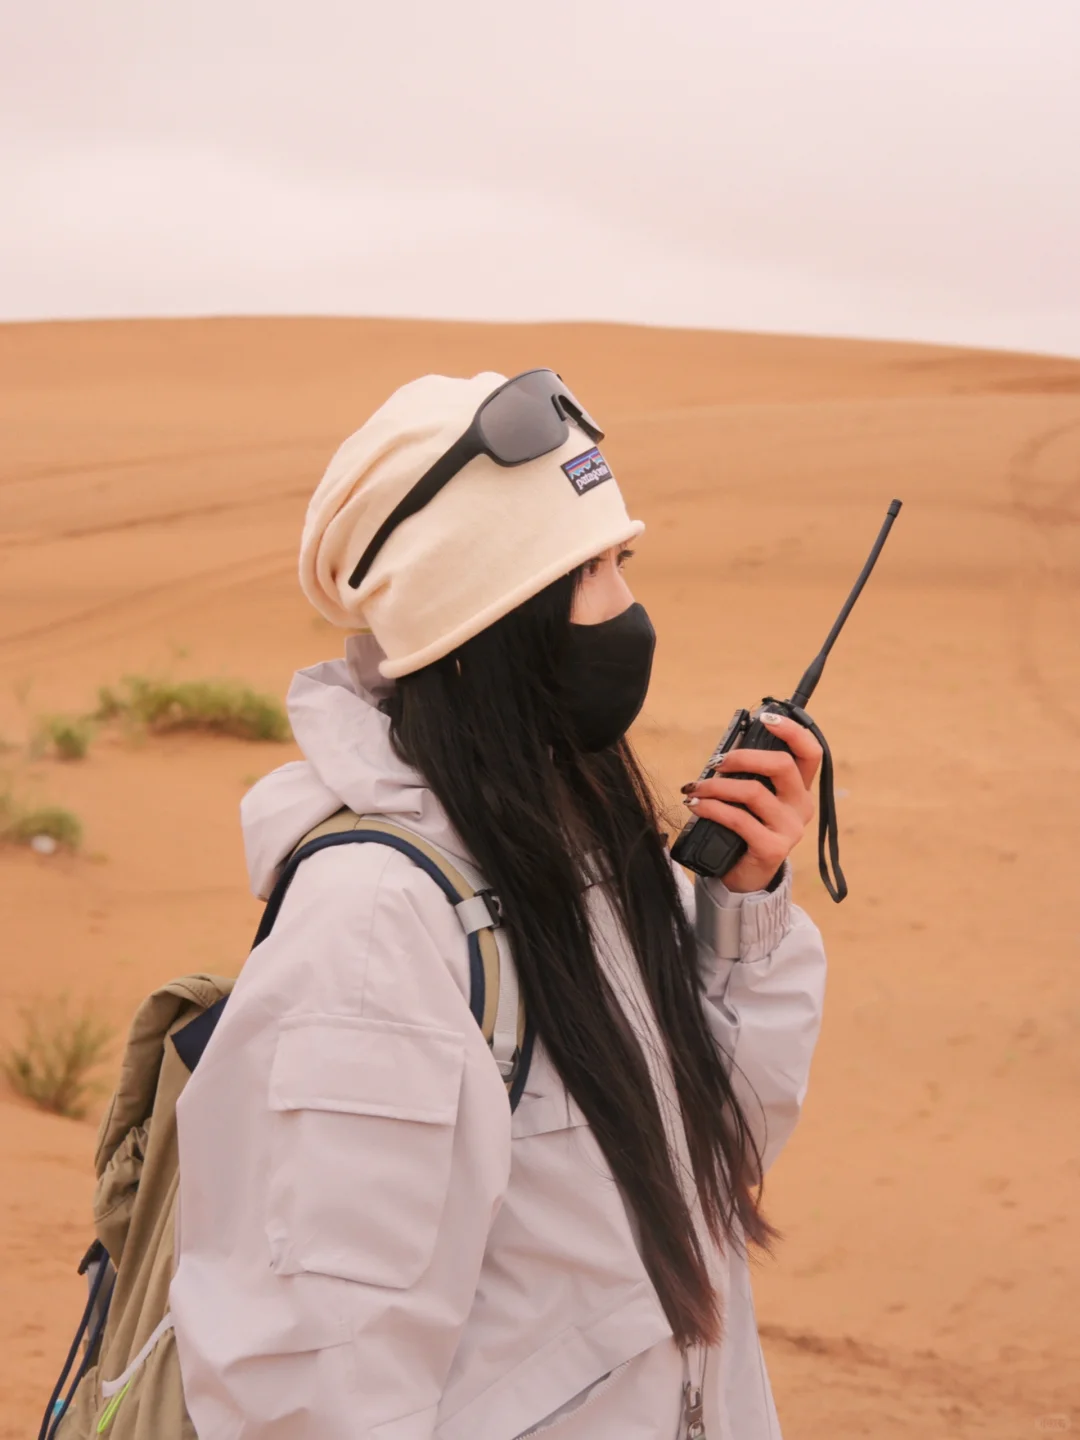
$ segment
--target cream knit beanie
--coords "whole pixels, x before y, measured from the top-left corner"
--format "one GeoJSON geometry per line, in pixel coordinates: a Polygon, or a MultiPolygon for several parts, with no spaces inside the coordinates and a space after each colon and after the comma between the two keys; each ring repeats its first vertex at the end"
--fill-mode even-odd
{"type": "Polygon", "coordinates": [[[309,504],[301,543],[299,580],[306,596],[325,618],[344,629],[371,631],[387,657],[379,667],[386,678],[402,676],[435,661],[586,560],[641,533],[644,525],[630,520],[616,482],[601,459],[576,472],[569,462],[589,455],[596,447],[574,424],[562,449],[517,467],[501,467],[484,455],[471,461],[424,508],[394,529],[357,590],[347,580],[376,530],[421,475],[463,434],[480,404],[505,378],[486,372],[468,380],[429,375],[401,387],[334,455],[309,504]]]}

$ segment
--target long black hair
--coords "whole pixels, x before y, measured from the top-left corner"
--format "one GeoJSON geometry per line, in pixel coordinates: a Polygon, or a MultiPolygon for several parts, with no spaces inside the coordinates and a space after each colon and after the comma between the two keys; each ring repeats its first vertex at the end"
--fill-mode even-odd
{"type": "Polygon", "coordinates": [[[561,1078],[582,1110],[637,1221],[644,1262],[679,1343],[717,1342],[723,1321],[688,1202],[680,1186],[646,1060],[595,955],[585,905],[585,875],[600,865],[614,908],[628,937],[670,1057],[702,1213],[715,1242],[769,1246],[777,1234],[759,1211],[761,1159],[704,1016],[696,946],[660,832],[658,807],[628,743],[589,755],[576,744],[560,676],[579,570],[557,581],[441,660],[399,680],[385,704],[398,754],[422,773],[487,881],[500,897],[528,1012],[561,1078]]]}

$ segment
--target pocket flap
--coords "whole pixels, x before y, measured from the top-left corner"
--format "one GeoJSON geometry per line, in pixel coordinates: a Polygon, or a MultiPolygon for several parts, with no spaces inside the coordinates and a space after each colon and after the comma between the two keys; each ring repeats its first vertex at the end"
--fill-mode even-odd
{"type": "Polygon", "coordinates": [[[571,1129],[588,1125],[588,1121],[580,1107],[566,1089],[561,1086],[546,1093],[535,1093],[526,1088],[512,1120],[512,1134],[515,1139],[557,1131],[571,1129]]]}
{"type": "Polygon", "coordinates": [[[275,1111],[312,1110],[386,1117],[401,1120],[451,1125],[455,1122],[464,1060],[464,1039],[455,1032],[361,1017],[311,1015],[286,1019],[281,1024],[270,1080],[270,1108],[275,1111]]]}

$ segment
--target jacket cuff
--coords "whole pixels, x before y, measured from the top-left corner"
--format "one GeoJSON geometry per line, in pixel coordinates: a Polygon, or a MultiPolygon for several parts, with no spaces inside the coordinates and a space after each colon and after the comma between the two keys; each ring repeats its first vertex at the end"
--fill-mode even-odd
{"type": "Polygon", "coordinates": [[[763,959],[774,950],[790,929],[792,901],[792,872],[790,862],[785,862],[780,883],[772,893],[764,890],[746,893],[731,892],[720,879],[698,879],[698,905],[711,909],[712,947],[718,958],[750,963],[763,959]]]}

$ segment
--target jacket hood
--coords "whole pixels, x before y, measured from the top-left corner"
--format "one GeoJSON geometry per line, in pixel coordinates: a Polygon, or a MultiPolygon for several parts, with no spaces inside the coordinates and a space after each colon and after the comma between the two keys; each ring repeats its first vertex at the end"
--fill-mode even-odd
{"type": "Polygon", "coordinates": [[[325,662],[296,673],[288,693],[287,708],[293,732],[305,759],[285,764],[259,781],[241,801],[241,821],[252,893],[263,899],[269,894],[286,857],[307,832],[344,806],[359,814],[377,814],[399,822],[466,865],[469,859],[444,810],[421,776],[398,757],[391,743],[389,720],[377,706],[394,687],[378,671],[384,655],[371,634],[348,638],[344,659],[325,662]]]}

